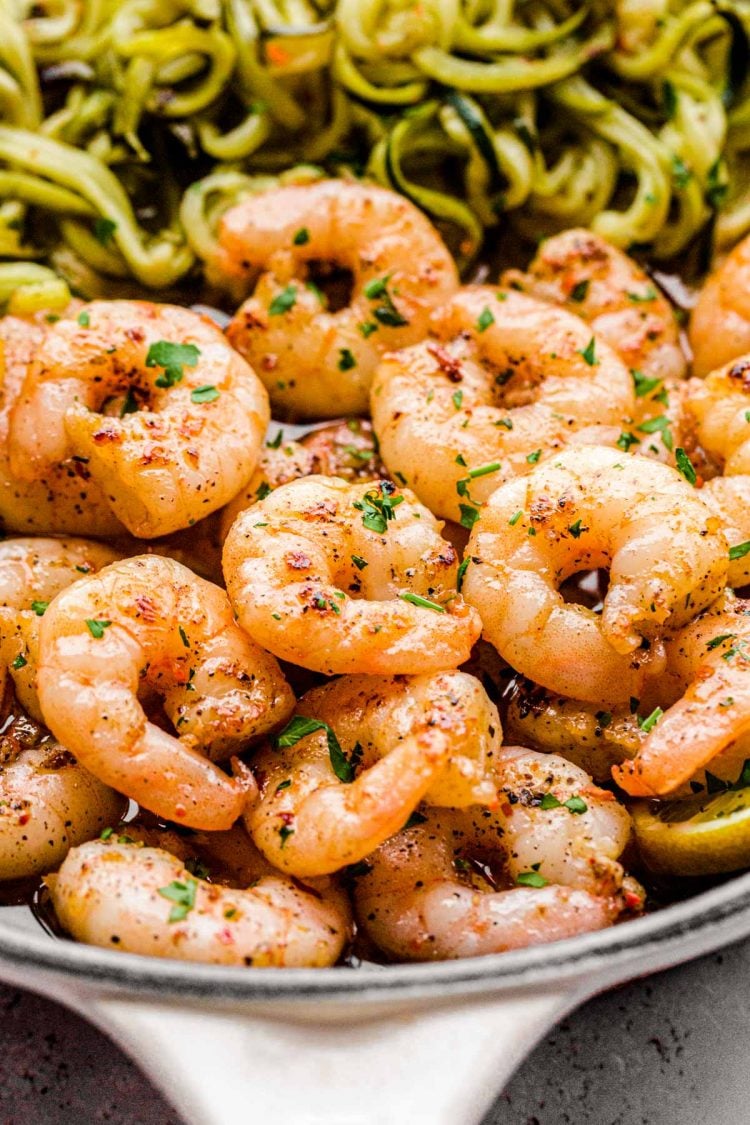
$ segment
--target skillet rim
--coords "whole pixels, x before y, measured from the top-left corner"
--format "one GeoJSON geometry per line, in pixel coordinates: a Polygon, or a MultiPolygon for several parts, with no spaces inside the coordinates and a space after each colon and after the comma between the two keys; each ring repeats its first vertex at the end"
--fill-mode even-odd
{"type": "Polygon", "coordinates": [[[379,966],[375,969],[342,967],[319,969],[237,968],[129,954],[50,937],[40,928],[38,935],[3,922],[0,908],[0,964],[54,974],[86,988],[151,997],[222,1002],[317,1001],[333,1000],[340,1003],[388,1001],[409,997],[528,991],[597,977],[598,986],[642,975],[706,953],[750,934],[750,872],[646,916],[578,937],[504,953],[439,962],[379,966]]]}

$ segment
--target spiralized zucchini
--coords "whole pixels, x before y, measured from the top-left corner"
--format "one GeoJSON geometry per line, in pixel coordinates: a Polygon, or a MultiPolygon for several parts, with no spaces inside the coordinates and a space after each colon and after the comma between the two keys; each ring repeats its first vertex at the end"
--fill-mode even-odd
{"type": "Polygon", "coordinates": [[[215,254],[217,217],[232,200],[267,185],[294,165],[305,165],[298,175],[365,174],[407,195],[443,227],[464,264],[472,263],[491,229],[508,222],[533,239],[573,224],[589,225],[621,247],[644,246],[654,258],[669,259],[704,235],[719,246],[750,230],[750,106],[749,62],[750,0],[303,0],[0,0],[0,258],[50,263],[84,294],[130,283],[164,291],[199,273],[215,254]]]}

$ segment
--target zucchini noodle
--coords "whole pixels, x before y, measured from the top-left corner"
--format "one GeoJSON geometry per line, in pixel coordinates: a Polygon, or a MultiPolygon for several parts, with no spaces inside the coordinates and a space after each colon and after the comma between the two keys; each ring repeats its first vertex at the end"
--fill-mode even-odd
{"type": "Polygon", "coordinates": [[[750,230],[750,0],[246,0],[0,0],[0,257],[14,262],[0,266],[0,301],[7,301],[14,276],[30,303],[56,280],[49,263],[85,296],[132,284],[162,290],[207,279],[218,285],[216,228],[221,212],[235,200],[284,179],[330,174],[370,177],[408,196],[437,222],[467,269],[494,230],[510,225],[531,240],[573,225],[588,225],[622,248],[644,248],[656,259],[669,259],[692,246],[722,247],[750,230]]]}

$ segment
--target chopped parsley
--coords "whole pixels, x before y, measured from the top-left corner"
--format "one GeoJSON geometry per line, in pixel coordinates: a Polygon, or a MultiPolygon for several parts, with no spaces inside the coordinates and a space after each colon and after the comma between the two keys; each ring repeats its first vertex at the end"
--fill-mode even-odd
{"type": "Polygon", "coordinates": [[[697,481],[697,475],[694,467],[688,455],[682,447],[678,447],[675,452],[676,464],[677,469],[690,485],[695,486],[697,481]]]}
{"type": "Polygon", "coordinates": [[[170,924],[184,920],[195,905],[196,890],[198,885],[195,879],[188,878],[184,881],[175,880],[167,886],[158,889],[157,893],[174,904],[171,909],[167,920],[170,924]]]}
{"type": "Polygon", "coordinates": [[[519,509],[514,514],[508,521],[509,526],[515,526],[515,525],[523,515],[523,511],[519,509]]]}
{"type": "Polygon", "coordinates": [[[627,294],[629,300],[634,303],[648,303],[657,299],[657,293],[653,286],[648,286],[644,293],[639,293],[631,290],[627,294]]]}
{"type": "Polygon", "coordinates": [[[522,886],[539,889],[548,885],[548,881],[545,877],[541,875],[539,870],[541,863],[533,864],[530,870],[518,873],[515,880],[516,884],[522,886]]]}
{"type": "Polygon", "coordinates": [[[470,531],[480,517],[480,513],[474,505],[459,504],[460,516],[460,524],[470,531]]]}
{"type": "Polygon", "coordinates": [[[731,562],[744,557],[750,552],[750,540],[740,543],[729,548],[729,558],[731,562]]]}
{"type": "Polygon", "coordinates": [[[11,667],[15,670],[19,670],[28,664],[27,660],[22,654],[18,654],[11,664],[11,667]]]}
{"type": "Polygon", "coordinates": [[[587,297],[590,285],[590,279],[583,279],[574,285],[570,293],[570,300],[577,303],[582,303],[587,297]]]}
{"type": "Polygon", "coordinates": [[[589,529],[582,525],[582,521],[580,518],[572,524],[567,529],[570,534],[576,539],[580,538],[582,532],[589,529]]]}
{"type": "Polygon", "coordinates": [[[363,751],[359,743],[356,743],[349,757],[345,755],[332,728],[323,721],[295,715],[275,740],[276,746],[280,748],[293,746],[303,738],[318,731],[325,731],[331,765],[337,778],[345,784],[351,783],[355,777],[357,767],[362,759],[363,751]]]}
{"type": "Polygon", "coordinates": [[[100,217],[95,220],[93,230],[94,236],[99,243],[103,246],[107,246],[112,240],[117,228],[117,223],[111,219],[100,217]]]}
{"type": "Polygon", "coordinates": [[[660,707],[656,707],[646,718],[637,717],[638,726],[646,733],[649,733],[658,722],[664,713],[660,707]]]}
{"type": "Polygon", "coordinates": [[[616,443],[617,447],[623,451],[628,452],[633,444],[640,444],[640,439],[630,432],[623,431],[619,436],[616,443]]]}
{"type": "Polygon", "coordinates": [[[457,571],[457,590],[460,592],[462,588],[465,575],[471,560],[468,556],[460,564],[457,571]]]}
{"type": "Polygon", "coordinates": [[[269,314],[273,316],[284,314],[293,308],[296,302],[297,290],[295,285],[290,284],[273,298],[269,306],[269,314]]]}
{"type": "Polygon", "coordinates": [[[639,432],[649,434],[660,433],[663,444],[670,452],[673,450],[673,438],[671,433],[669,420],[666,415],[662,415],[648,419],[641,423],[637,428],[639,432]]]}
{"type": "Polygon", "coordinates": [[[350,349],[346,348],[340,348],[339,352],[338,369],[343,372],[354,368],[357,364],[356,358],[350,349]]]}
{"type": "Polygon", "coordinates": [[[293,244],[299,246],[307,244],[310,240],[310,236],[309,231],[305,226],[296,231],[293,238],[293,244]]]}
{"type": "Polygon", "coordinates": [[[632,369],[631,374],[634,384],[635,394],[637,398],[645,397],[658,388],[662,383],[662,379],[658,378],[649,378],[638,370],[632,369]]]}
{"type": "Polygon", "coordinates": [[[85,327],[90,327],[90,314],[86,311],[82,311],[77,318],[77,322],[80,326],[85,327]]]}
{"type": "Polygon", "coordinates": [[[386,326],[397,327],[408,325],[409,321],[403,316],[395,305],[388,289],[389,274],[385,277],[371,280],[364,288],[364,293],[368,300],[378,300],[382,301],[373,311],[373,315],[377,321],[386,326]]]}
{"type": "Polygon", "coordinates": [[[203,385],[191,391],[191,401],[196,404],[207,403],[214,401],[219,397],[220,393],[216,387],[212,385],[203,385]]]}
{"type": "Polygon", "coordinates": [[[487,305],[482,310],[476,322],[477,329],[480,333],[483,332],[495,322],[495,319],[491,311],[487,305]]]}
{"type": "Polygon", "coordinates": [[[133,389],[129,388],[121,406],[120,413],[120,418],[122,418],[128,414],[134,413],[138,411],[138,404],[133,389]]]}
{"type": "Polygon", "coordinates": [[[463,392],[460,390],[456,390],[452,395],[452,401],[455,409],[460,410],[462,404],[463,398],[463,392]]]}
{"type": "Polygon", "coordinates": [[[38,616],[43,616],[49,605],[49,601],[38,601],[36,600],[31,602],[31,610],[38,616]]]}
{"type": "Polygon", "coordinates": [[[378,326],[376,323],[369,321],[358,323],[358,329],[365,339],[369,338],[370,335],[378,330],[378,326]]]}
{"type": "Polygon", "coordinates": [[[352,555],[351,560],[354,565],[358,570],[362,570],[368,566],[368,562],[363,558],[356,555],[352,555]]]}
{"type": "Polygon", "coordinates": [[[184,372],[184,367],[195,367],[201,354],[199,349],[194,344],[182,344],[161,340],[150,345],[146,358],[146,367],[152,367],[159,366],[164,368],[164,373],[156,378],[155,382],[158,387],[171,387],[182,380],[184,372]]]}
{"type": "Polygon", "coordinates": [[[596,341],[594,336],[592,336],[586,348],[578,352],[588,366],[596,366],[599,362],[595,354],[595,349],[596,341]]]}
{"type": "Polygon", "coordinates": [[[418,607],[425,608],[441,613],[446,612],[444,607],[413,592],[408,591],[399,593],[398,597],[402,600],[418,607]]]}
{"type": "Polygon", "coordinates": [[[380,493],[374,488],[366,492],[362,500],[353,501],[353,506],[362,512],[362,524],[368,529],[383,535],[387,529],[388,522],[396,517],[395,507],[404,501],[404,496],[392,496],[393,486],[383,480],[378,486],[380,493]]]}
{"type": "Polygon", "coordinates": [[[530,464],[535,464],[539,461],[541,454],[541,449],[537,449],[531,453],[526,456],[526,461],[530,464]]]}
{"type": "Polygon", "coordinates": [[[111,620],[86,619],[85,622],[92,636],[96,639],[101,639],[104,634],[104,630],[112,624],[111,620]]]}

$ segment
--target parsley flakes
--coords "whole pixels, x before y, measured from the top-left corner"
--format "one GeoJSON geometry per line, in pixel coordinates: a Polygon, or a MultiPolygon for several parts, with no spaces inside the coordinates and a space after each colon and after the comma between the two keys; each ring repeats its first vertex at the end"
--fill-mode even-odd
{"type": "Polygon", "coordinates": [[[156,378],[155,382],[156,386],[164,388],[171,387],[182,380],[184,372],[184,367],[196,367],[201,351],[194,344],[183,344],[160,340],[150,345],[145,362],[147,367],[154,367],[158,366],[164,368],[164,373],[156,378]]]}

